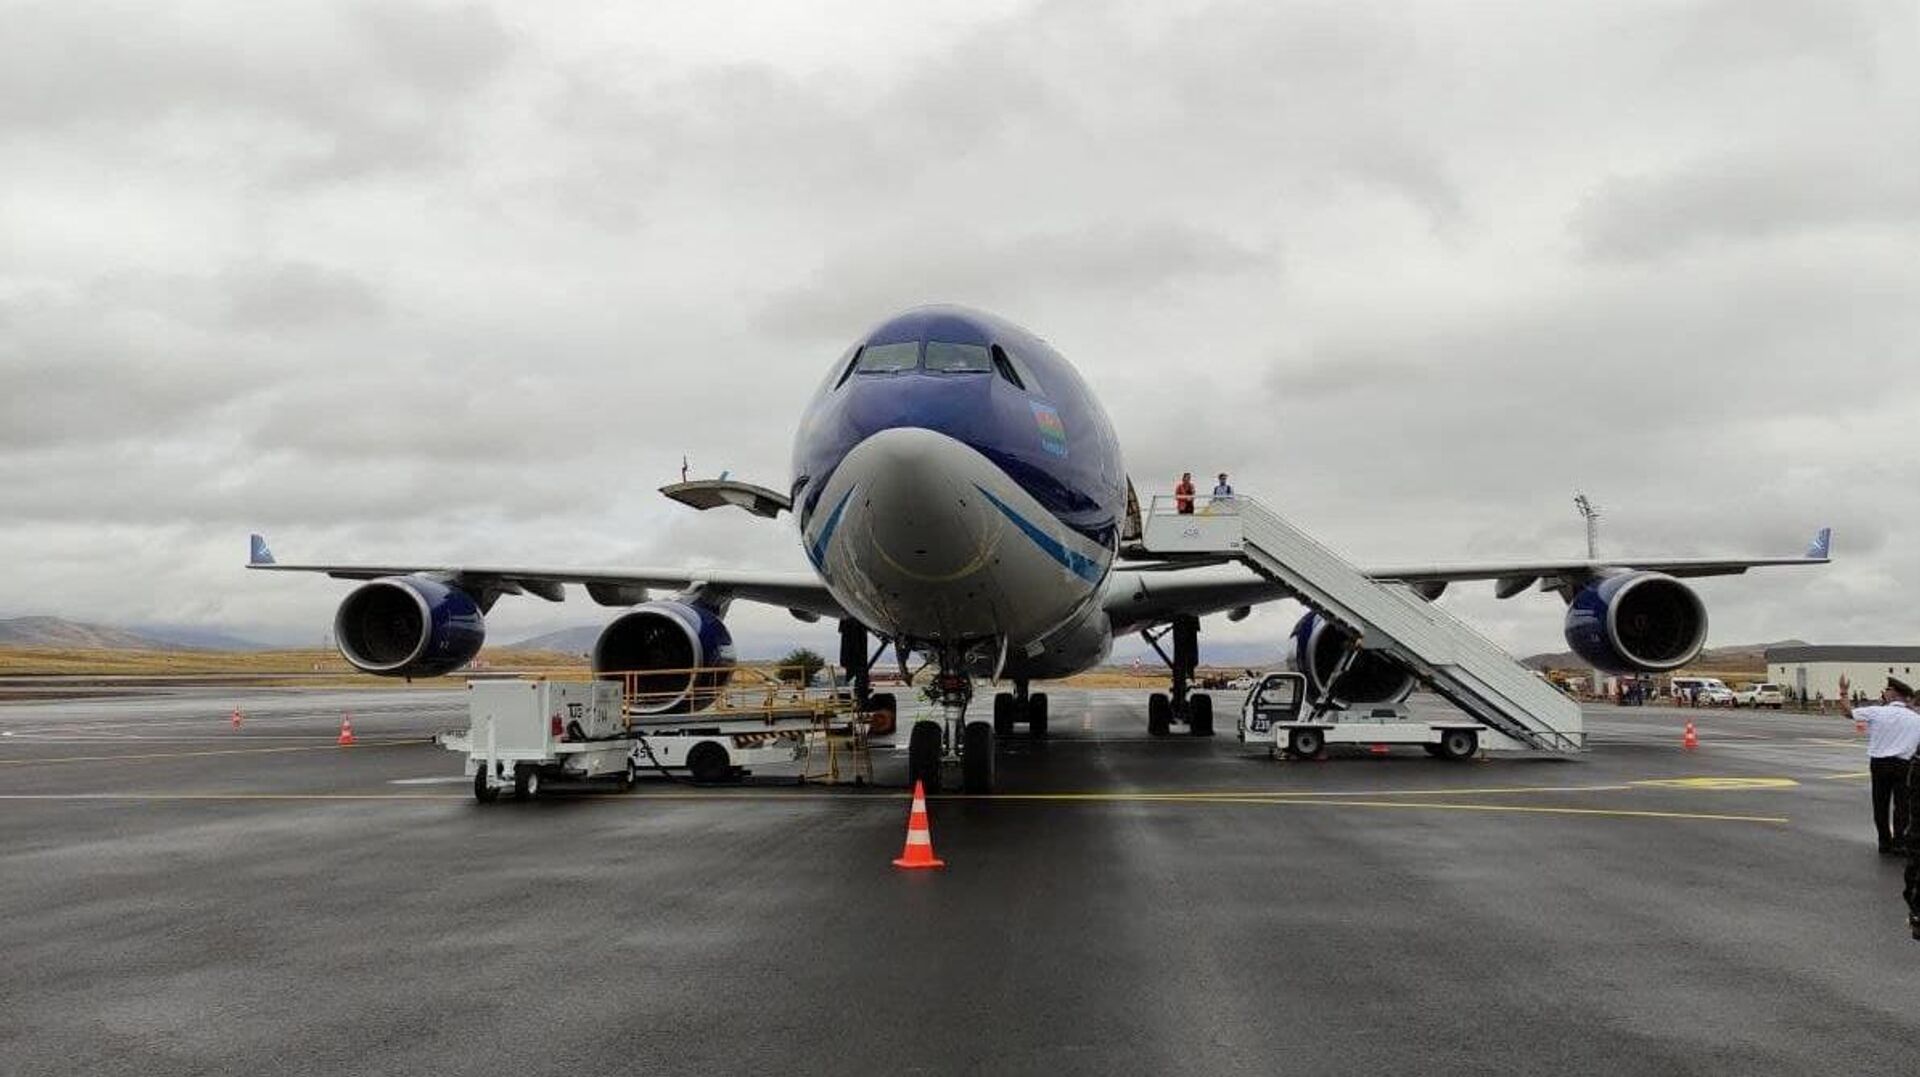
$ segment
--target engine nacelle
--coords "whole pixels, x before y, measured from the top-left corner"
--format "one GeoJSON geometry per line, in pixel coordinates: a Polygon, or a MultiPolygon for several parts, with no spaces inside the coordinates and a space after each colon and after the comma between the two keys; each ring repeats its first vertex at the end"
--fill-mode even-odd
{"type": "MultiPolygon", "coordinates": [[[[1360,654],[1334,687],[1331,698],[1339,704],[1396,704],[1410,696],[1415,684],[1412,674],[1397,662],[1379,652],[1365,651],[1360,654]]],[[[1351,639],[1348,633],[1311,611],[1297,623],[1292,635],[1295,669],[1307,676],[1314,695],[1324,692],[1351,639]]]]}
{"type": "Polygon", "coordinates": [[[377,676],[438,677],[466,665],[480,650],[485,638],[484,616],[475,600],[464,591],[435,579],[418,575],[381,578],[363,584],[348,595],[337,611],[334,628],[336,644],[343,657],[357,669],[377,676]]]}
{"type": "Polygon", "coordinates": [[[1607,577],[1581,590],[1570,603],[1565,622],[1565,638],[1570,648],[1599,670],[1615,673],[1669,671],[1680,667],[1694,659],[1705,644],[1708,626],[1706,609],[1696,593],[1675,578],[1656,572],[1627,572],[1607,577]]]}
{"type": "Polygon", "coordinates": [[[643,714],[676,713],[702,709],[712,704],[719,690],[729,681],[735,657],[732,639],[720,616],[702,606],[678,601],[652,601],[639,606],[610,623],[601,633],[592,651],[592,668],[597,675],[625,675],[628,709],[643,714]]]}

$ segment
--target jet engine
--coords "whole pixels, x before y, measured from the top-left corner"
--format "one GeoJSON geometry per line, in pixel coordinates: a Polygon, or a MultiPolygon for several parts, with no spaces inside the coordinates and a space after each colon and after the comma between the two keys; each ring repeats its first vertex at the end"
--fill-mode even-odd
{"type": "MultiPolygon", "coordinates": [[[[1334,686],[1332,698],[1340,704],[1395,704],[1405,699],[1414,689],[1414,678],[1403,666],[1379,652],[1363,651],[1334,686]]],[[[1295,668],[1306,676],[1315,695],[1324,692],[1351,639],[1349,633],[1311,611],[1297,623],[1292,635],[1295,668]]]]}
{"type": "Polygon", "coordinates": [[[337,610],[334,629],[336,644],[343,657],[360,671],[381,676],[429,677],[442,675],[464,666],[479,652],[485,637],[484,617],[474,598],[456,587],[426,576],[412,575],[374,579],[351,591],[337,610]]]}
{"type": "Polygon", "coordinates": [[[1596,668],[1608,672],[1660,672],[1679,668],[1693,659],[1705,644],[1708,622],[1704,605],[1695,592],[1674,578],[1657,572],[1625,572],[1605,577],[1579,591],[1570,603],[1565,622],[1565,639],[1572,649],[1596,668]]]}
{"type": "Polygon", "coordinates": [[[710,707],[719,691],[729,681],[735,657],[731,636],[720,617],[705,606],[679,601],[652,601],[639,606],[610,623],[599,636],[592,653],[592,668],[597,675],[625,675],[629,710],[642,714],[679,713],[710,707]]]}

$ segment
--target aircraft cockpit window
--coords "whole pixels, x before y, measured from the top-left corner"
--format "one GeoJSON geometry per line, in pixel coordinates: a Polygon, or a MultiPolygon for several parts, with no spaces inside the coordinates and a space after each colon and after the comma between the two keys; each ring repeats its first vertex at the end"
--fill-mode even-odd
{"type": "Polygon", "coordinates": [[[1006,381],[1018,388],[1024,389],[1025,385],[1020,377],[1013,367],[1007,353],[1000,346],[994,345],[991,351],[992,360],[996,370],[1006,381]]]}
{"type": "Polygon", "coordinates": [[[859,373],[898,373],[913,370],[918,366],[920,345],[917,340],[865,346],[855,362],[854,370],[859,373]]]}
{"type": "Polygon", "coordinates": [[[855,354],[848,359],[841,373],[834,381],[834,389],[837,390],[849,380],[855,369],[860,357],[859,350],[856,349],[855,354]]]}
{"type": "Polygon", "coordinates": [[[991,373],[995,368],[988,349],[984,345],[929,341],[926,345],[925,366],[928,371],[944,373],[991,373]]]}
{"type": "Polygon", "coordinates": [[[1044,393],[1044,389],[1035,378],[1030,367],[1014,350],[996,347],[996,352],[1004,356],[1014,375],[1013,380],[1029,392],[1044,393]]]}

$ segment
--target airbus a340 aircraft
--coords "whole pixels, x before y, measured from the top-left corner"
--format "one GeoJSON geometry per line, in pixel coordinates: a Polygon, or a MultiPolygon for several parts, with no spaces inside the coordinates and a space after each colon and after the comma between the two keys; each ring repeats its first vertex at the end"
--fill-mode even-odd
{"type": "MultiPolygon", "coordinates": [[[[917,721],[909,737],[909,772],[938,788],[943,755],[959,754],[968,790],[990,789],[994,740],[1023,724],[1035,738],[1047,735],[1048,698],[1028,685],[1096,666],[1121,632],[1172,638],[1173,693],[1149,700],[1149,731],[1164,735],[1176,721],[1200,736],[1212,733],[1210,697],[1186,691],[1198,660],[1198,618],[1291,596],[1285,587],[1236,564],[1196,571],[1152,560],[1127,542],[1138,530],[1118,438],[1105,412],[1073,367],[1042,339],[998,317],[965,308],[930,305],[885,319],[834,361],[798,425],[789,494],[741,483],[686,483],[666,491],[702,508],[730,502],[767,517],[790,509],[815,575],[669,569],[396,564],[278,564],[256,534],[249,568],[317,572],[365,582],[343,600],[334,622],[337,645],[350,664],[373,675],[439,676],[464,666],[482,647],[485,614],[501,595],[525,593],[560,602],[564,584],[580,584],[601,605],[628,608],[602,630],[591,656],[596,672],[680,671],[733,665],[734,653],[724,619],[734,600],[782,606],[803,620],[838,619],[843,653],[862,705],[886,707],[892,700],[868,692],[871,636],[891,642],[898,655],[923,654],[934,668],[947,722],[917,721]],[[994,698],[993,722],[964,720],[976,675],[1009,682],[994,698]]],[[[1825,563],[1826,531],[1803,558],[1519,561],[1495,564],[1378,567],[1366,570],[1374,579],[1411,584],[1432,596],[1452,581],[1495,580],[1502,598],[1538,583],[1569,602],[1568,642],[1590,663],[1608,671],[1662,671],[1684,666],[1704,645],[1707,621],[1701,599],[1677,578],[1738,573],[1756,565],[1825,563]]],[[[1315,686],[1350,703],[1398,701],[1412,690],[1412,676],[1371,651],[1328,685],[1346,644],[1340,629],[1308,613],[1293,631],[1296,661],[1315,686]]],[[[692,672],[663,672],[645,687],[663,708],[696,706],[692,672]]]]}

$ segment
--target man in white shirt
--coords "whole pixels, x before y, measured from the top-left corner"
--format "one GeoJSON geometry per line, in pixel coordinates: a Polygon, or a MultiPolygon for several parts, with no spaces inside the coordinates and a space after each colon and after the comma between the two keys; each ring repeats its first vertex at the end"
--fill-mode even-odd
{"type": "Polygon", "coordinates": [[[1908,770],[1920,742],[1920,716],[1912,708],[1913,691],[1906,683],[1890,677],[1881,695],[1881,705],[1853,708],[1852,718],[1867,725],[1872,802],[1879,852],[1890,855],[1905,852],[1910,807],[1907,789],[1908,770]]]}

